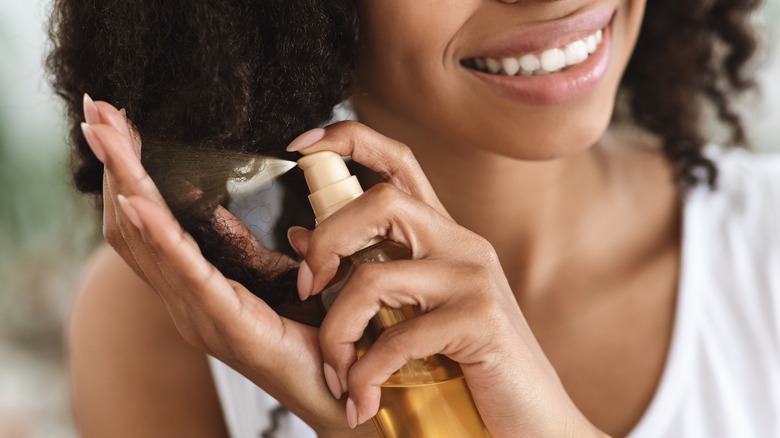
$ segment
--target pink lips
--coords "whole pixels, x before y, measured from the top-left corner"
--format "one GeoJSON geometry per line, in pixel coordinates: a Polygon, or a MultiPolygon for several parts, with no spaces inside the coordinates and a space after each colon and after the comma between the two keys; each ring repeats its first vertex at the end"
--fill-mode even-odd
{"type": "Polygon", "coordinates": [[[561,72],[540,76],[507,76],[484,73],[469,69],[470,72],[483,81],[500,94],[511,99],[534,105],[552,105],[575,99],[589,93],[605,76],[611,55],[611,31],[609,24],[615,11],[615,7],[599,7],[567,19],[537,26],[520,35],[502,40],[482,48],[479,53],[468,57],[490,57],[495,59],[509,57],[517,57],[526,54],[563,46],[603,29],[603,39],[597,50],[582,63],[572,66],[561,72]]]}

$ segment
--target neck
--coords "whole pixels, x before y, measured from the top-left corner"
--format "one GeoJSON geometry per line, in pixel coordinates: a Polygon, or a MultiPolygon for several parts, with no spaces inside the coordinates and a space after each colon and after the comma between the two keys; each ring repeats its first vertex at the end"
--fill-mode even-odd
{"type": "Polygon", "coordinates": [[[416,155],[442,202],[456,221],[491,242],[504,266],[510,283],[519,287],[514,289],[530,290],[532,285],[543,283],[547,273],[556,270],[556,263],[564,253],[571,252],[571,243],[592,235],[607,201],[606,195],[610,190],[610,163],[600,148],[596,147],[562,158],[540,162],[530,162],[497,155],[474,148],[463,147],[455,150],[451,144],[446,154],[438,153],[441,149],[423,146],[414,148],[416,155]]]}
{"type": "Polygon", "coordinates": [[[627,265],[636,265],[659,250],[658,246],[676,243],[679,207],[675,189],[670,180],[667,165],[655,148],[648,148],[646,139],[637,140],[635,136],[606,134],[596,145],[564,157],[543,161],[525,161],[496,154],[478,146],[436,143],[436,139],[419,137],[368,121],[370,126],[409,144],[443,204],[458,223],[487,239],[497,252],[513,290],[533,294],[553,289],[561,272],[571,273],[574,269],[591,276],[627,265]]]}

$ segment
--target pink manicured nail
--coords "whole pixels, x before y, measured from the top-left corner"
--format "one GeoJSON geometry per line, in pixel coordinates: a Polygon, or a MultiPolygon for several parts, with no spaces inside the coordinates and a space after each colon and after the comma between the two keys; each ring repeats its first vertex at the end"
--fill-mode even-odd
{"type": "Polygon", "coordinates": [[[325,130],[322,128],[316,128],[306,132],[302,134],[292,141],[286,149],[286,151],[291,152],[299,151],[307,148],[311,146],[322,139],[325,135],[325,130]]]}
{"type": "Polygon", "coordinates": [[[353,429],[357,426],[358,422],[357,410],[354,401],[350,398],[348,398],[346,404],[346,414],[349,427],[353,429]]]}
{"type": "Polygon", "coordinates": [[[106,157],[104,146],[87,123],[81,123],[82,131],[90,147],[95,155],[101,162],[105,163],[106,157]]]}
{"type": "Polygon", "coordinates": [[[143,225],[137,212],[134,207],[130,204],[129,200],[121,194],[117,195],[118,202],[120,206],[128,218],[134,226],[140,230],[143,230],[143,225]]]}
{"type": "Polygon", "coordinates": [[[127,117],[126,110],[125,108],[121,108],[119,111],[120,114],[126,119],[127,117]]]}
{"type": "Polygon", "coordinates": [[[300,263],[297,281],[297,285],[301,301],[304,301],[310,296],[313,285],[313,274],[311,270],[305,260],[300,263]]]}
{"type": "Polygon", "coordinates": [[[323,363],[323,373],[328,387],[331,392],[336,399],[340,399],[342,394],[343,394],[342,387],[340,380],[334,368],[327,363],[323,363]]]}
{"type": "Polygon", "coordinates": [[[89,95],[85,93],[83,97],[83,109],[86,123],[89,124],[96,125],[101,123],[101,120],[99,110],[89,95]]]}

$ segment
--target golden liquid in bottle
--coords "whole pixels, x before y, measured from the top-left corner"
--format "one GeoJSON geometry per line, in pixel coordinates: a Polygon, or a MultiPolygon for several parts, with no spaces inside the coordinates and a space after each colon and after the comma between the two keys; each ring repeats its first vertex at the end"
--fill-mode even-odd
{"type": "MultiPolygon", "coordinates": [[[[491,438],[480,417],[459,365],[445,356],[439,354],[409,361],[383,384],[379,411],[373,421],[380,436],[384,438],[491,438]]],[[[351,275],[355,266],[364,263],[409,259],[411,253],[406,247],[390,241],[382,241],[344,259],[335,280],[328,289],[337,293],[323,293],[323,299],[332,303],[335,297],[351,275]]],[[[414,309],[409,305],[398,309],[382,308],[370,322],[362,338],[355,344],[359,359],[385,329],[415,316],[414,309]]]]}
{"type": "Polygon", "coordinates": [[[434,381],[429,383],[395,382],[403,375],[403,371],[395,374],[383,385],[379,412],[373,419],[376,428],[382,438],[475,438],[490,437],[480,417],[465,380],[457,364],[442,356],[434,357],[434,359],[446,359],[448,363],[441,363],[438,369],[433,370],[434,381]],[[447,377],[437,377],[441,374],[447,377]]]}

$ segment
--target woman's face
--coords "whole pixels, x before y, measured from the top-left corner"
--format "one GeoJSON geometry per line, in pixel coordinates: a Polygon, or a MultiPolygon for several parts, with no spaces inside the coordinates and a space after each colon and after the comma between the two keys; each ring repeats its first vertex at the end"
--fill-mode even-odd
{"type": "Polygon", "coordinates": [[[519,0],[361,0],[360,9],[362,42],[353,101],[361,120],[382,132],[416,147],[442,145],[479,148],[522,159],[537,160],[557,157],[592,145],[603,133],[610,120],[618,85],[637,38],[646,0],[519,0]]]}

